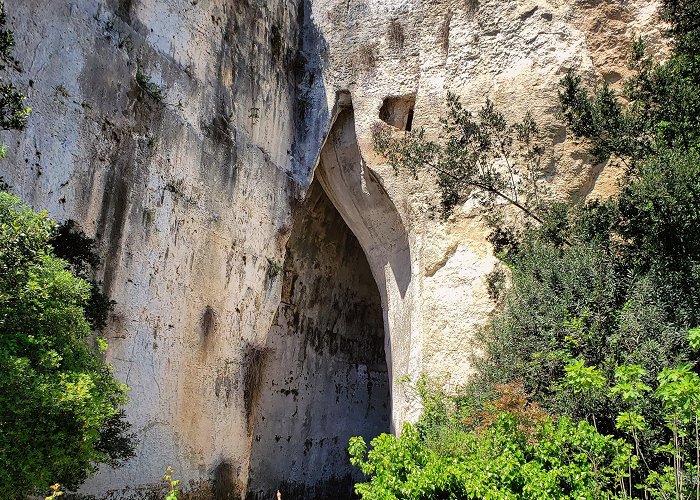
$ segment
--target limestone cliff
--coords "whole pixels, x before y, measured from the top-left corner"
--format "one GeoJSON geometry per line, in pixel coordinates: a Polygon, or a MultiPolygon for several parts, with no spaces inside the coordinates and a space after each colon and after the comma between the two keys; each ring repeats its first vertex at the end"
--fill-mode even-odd
{"type": "Polygon", "coordinates": [[[562,198],[604,194],[614,189],[616,172],[590,163],[557,118],[557,84],[566,69],[574,66],[591,81],[618,81],[625,73],[628,41],[634,32],[642,32],[659,45],[655,0],[276,0],[6,0],[22,70],[18,78],[34,109],[27,131],[5,136],[11,152],[0,173],[35,208],[47,208],[56,220],[73,219],[98,240],[104,263],[100,278],[116,304],[106,333],[111,344],[106,358],[131,389],[127,414],[140,440],[137,457],[119,470],[104,469],[84,486],[82,493],[111,498],[139,497],[158,484],[165,466],[172,465],[188,489],[202,498],[268,497],[279,486],[300,499],[345,493],[352,475],[343,455],[348,434],[387,432],[417,412],[396,380],[425,370],[457,383],[469,374],[470,340],[493,308],[483,282],[495,263],[476,210],[468,204],[446,223],[433,219],[427,207],[435,191],[430,180],[398,177],[371,151],[370,127],[379,118],[400,128],[423,126],[433,130],[450,90],[475,109],[489,96],[515,119],[530,109],[547,134],[550,147],[548,184],[562,198]]]}

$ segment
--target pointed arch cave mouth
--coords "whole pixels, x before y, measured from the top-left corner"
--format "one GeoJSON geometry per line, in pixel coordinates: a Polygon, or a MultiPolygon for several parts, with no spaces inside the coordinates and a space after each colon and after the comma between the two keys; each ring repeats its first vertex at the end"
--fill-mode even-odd
{"type": "Polygon", "coordinates": [[[271,499],[279,488],[285,500],[324,498],[352,498],[353,483],[360,478],[350,465],[346,450],[349,438],[355,435],[373,437],[390,429],[389,380],[384,345],[384,322],[380,295],[365,255],[357,239],[329,199],[319,182],[315,180],[308,191],[304,204],[297,214],[287,247],[287,253],[283,269],[281,302],[268,337],[269,355],[261,384],[253,432],[248,499],[271,499]]]}
{"type": "Polygon", "coordinates": [[[303,204],[296,210],[282,271],[281,300],[267,340],[265,361],[257,387],[250,427],[251,449],[247,491],[247,500],[274,498],[278,488],[285,500],[354,498],[354,483],[362,479],[361,471],[350,466],[347,448],[349,438],[355,434],[370,438],[393,430],[396,389],[392,390],[392,363],[406,369],[406,351],[392,349],[391,336],[410,325],[410,313],[400,307],[411,283],[411,258],[408,236],[397,210],[378,177],[366,166],[358,144],[351,98],[349,92],[339,92],[333,122],[320,154],[319,161],[303,204]]]}

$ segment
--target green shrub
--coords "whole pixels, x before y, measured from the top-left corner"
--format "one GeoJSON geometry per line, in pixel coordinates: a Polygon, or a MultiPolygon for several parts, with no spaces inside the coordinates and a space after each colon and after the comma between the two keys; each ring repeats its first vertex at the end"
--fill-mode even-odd
{"type": "Polygon", "coordinates": [[[152,81],[152,77],[150,75],[146,74],[141,71],[140,67],[137,66],[135,78],[138,85],[152,98],[156,101],[162,102],[164,98],[163,87],[152,81]]]}
{"type": "MultiPolygon", "coordinates": [[[[689,345],[685,332],[700,323],[700,152],[700,66],[697,54],[680,42],[684,38],[679,30],[690,29],[688,36],[698,35],[690,20],[700,4],[697,0],[682,2],[666,2],[664,8],[679,42],[671,60],[660,64],[645,54],[643,44],[637,42],[632,63],[637,75],[625,82],[623,97],[607,86],[591,91],[582,87],[581,80],[571,73],[563,80],[561,96],[565,119],[573,133],[590,141],[591,152],[602,160],[623,161],[629,169],[618,197],[581,206],[555,205],[544,210],[542,225],[528,230],[502,254],[512,271],[512,288],[505,294],[504,307],[481,337],[487,355],[480,368],[480,377],[474,384],[485,389],[495,383],[521,379],[532,397],[550,411],[594,422],[603,433],[620,433],[616,419],[625,406],[624,400],[605,397],[601,387],[573,392],[560,384],[573,360],[597,369],[605,380],[613,380],[619,366],[638,365],[645,369],[644,383],[652,386],[663,371],[683,362],[697,362],[699,356],[689,345]]],[[[639,432],[638,443],[652,471],[667,458],[658,448],[668,440],[669,430],[664,425],[665,411],[660,401],[650,398],[640,403],[639,412],[649,424],[639,432]]],[[[696,446],[686,442],[686,449],[696,446]]]]}
{"type": "MultiPolygon", "coordinates": [[[[56,227],[46,214],[33,212],[15,196],[0,192],[0,498],[16,498],[38,490],[47,490],[55,481],[69,488],[77,487],[101,462],[116,464],[133,453],[133,444],[125,432],[128,428],[118,407],[126,402],[126,387],[115,380],[91,341],[91,327],[84,310],[90,299],[91,285],[70,272],[67,262],[55,257],[49,243],[56,227]]],[[[106,348],[106,341],[97,343],[106,348]]]]}
{"type": "Polygon", "coordinates": [[[516,386],[502,388],[502,396],[492,403],[491,409],[476,416],[481,423],[477,429],[470,428],[468,422],[443,413],[443,425],[435,426],[421,420],[417,426],[405,425],[400,437],[383,434],[372,440],[369,453],[365,441],[358,437],[351,438],[349,448],[352,464],[360,468],[369,480],[356,485],[356,491],[364,500],[466,498],[478,499],[555,498],[622,498],[625,493],[623,481],[631,467],[636,467],[636,459],[631,452],[631,446],[622,440],[598,433],[593,426],[585,422],[576,423],[568,417],[553,419],[528,403],[516,386]]]}

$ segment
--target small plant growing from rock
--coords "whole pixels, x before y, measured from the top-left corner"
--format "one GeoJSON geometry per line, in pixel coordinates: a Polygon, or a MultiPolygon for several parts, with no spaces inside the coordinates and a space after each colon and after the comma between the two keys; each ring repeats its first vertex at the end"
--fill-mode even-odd
{"type": "Polygon", "coordinates": [[[136,73],[135,77],[138,84],[150,97],[159,102],[162,102],[164,98],[163,89],[161,86],[154,82],[152,80],[151,76],[146,74],[142,72],[140,67],[137,66],[136,73]]]}
{"type": "Polygon", "coordinates": [[[158,138],[154,136],[147,135],[147,144],[148,148],[152,149],[157,148],[160,142],[158,138]]]}
{"type": "Polygon", "coordinates": [[[248,117],[252,120],[250,121],[254,124],[258,123],[259,117],[260,108],[256,107],[251,107],[249,111],[249,115],[248,117]]]}
{"type": "Polygon", "coordinates": [[[64,495],[64,491],[61,491],[62,488],[60,484],[57,483],[50,486],[51,493],[49,496],[45,497],[45,500],[55,500],[59,498],[64,495]]]}
{"type": "Polygon", "coordinates": [[[172,194],[180,196],[184,196],[184,179],[177,179],[175,180],[171,180],[167,181],[164,187],[165,190],[172,193],[172,194]]]}
{"type": "Polygon", "coordinates": [[[66,88],[63,84],[58,84],[54,89],[55,92],[57,96],[60,96],[64,98],[68,98],[71,96],[70,95],[66,88]]]}
{"type": "Polygon", "coordinates": [[[283,266],[278,262],[272,259],[267,258],[268,265],[267,272],[267,276],[269,280],[272,280],[279,275],[282,270],[283,266]]]}
{"type": "Polygon", "coordinates": [[[171,466],[168,466],[163,477],[163,481],[168,489],[164,500],[178,500],[180,491],[177,487],[181,481],[173,478],[174,471],[171,466]]]}

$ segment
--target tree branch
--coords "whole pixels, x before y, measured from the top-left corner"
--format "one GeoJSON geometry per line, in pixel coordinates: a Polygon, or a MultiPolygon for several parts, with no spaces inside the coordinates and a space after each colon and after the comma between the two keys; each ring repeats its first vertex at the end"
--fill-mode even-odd
{"type": "Polygon", "coordinates": [[[447,171],[432,163],[427,163],[426,165],[441,174],[451,178],[457,182],[463,183],[492,193],[508,202],[519,209],[527,215],[542,225],[543,220],[535,213],[530,209],[516,200],[501,191],[494,186],[476,181],[468,180],[463,177],[455,175],[447,171]]]}

